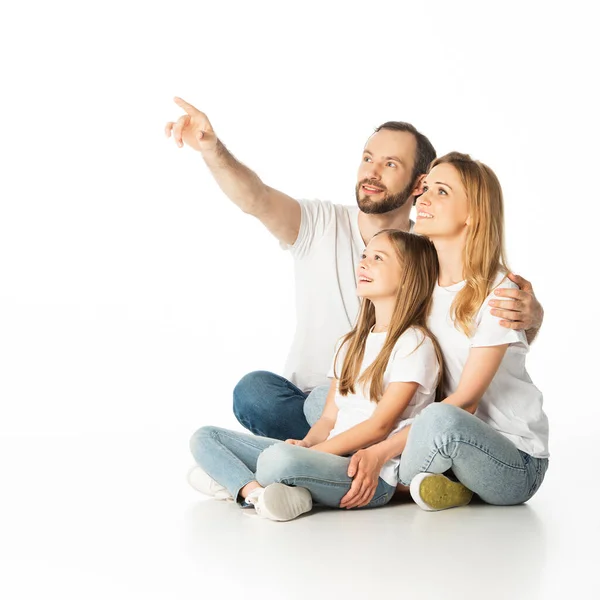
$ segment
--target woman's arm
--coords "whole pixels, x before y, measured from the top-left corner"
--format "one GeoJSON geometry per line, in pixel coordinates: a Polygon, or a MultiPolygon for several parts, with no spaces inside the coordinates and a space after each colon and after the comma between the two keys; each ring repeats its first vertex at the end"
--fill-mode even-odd
{"type": "Polygon", "coordinates": [[[389,460],[401,454],[405,447],[411,426],[409,425],[387,439],[366,449],[359,450],[351,458],[347,473],[353,480],[350,490],[341,500],[340,507],[349,509],[366,506],[371,501],[378,485],[379,475],[384,464],[389,460]]]}
{"type": "MultiPolygon", "coordinates": [[[[341,501],[341,508],[354,508],[364,506],[370,502],[377,486],[379,473],[382,467],[388,460],[401,454],[404,450],[411,426],[407,426],[396,434],[381,442],[353,455],[348,470],[348,476],[354,478],[351,488],[341,501]]],[[[509,345],[505,344],[497,346],[472,348],[462,374],[457,390],[442,402],[457,406],[472,413],[476,411],[479,401],[493,379],[509,345]]]]}
{"type": "Polygon", "coordinates": [[[389,384],[371,417],[365,421],[330,439],[313,446],[313,449],[337,455],[345,455],[379,442],[388,436],[409,404],[419,385],[415,382],[394,382],[389,384]]]}
{"type": "MultiPolygon", "coordinates": [[[[457,390],[442,402],[452,404],[472,413],[476,411],[479,401],[494,377],[509,345],[505,344],[498,346],[472,348],[462,374],[457,390]]],[[[368,453],[373,460],[382,464],[402,453],[405,447],[410,429],[410,424],[394,435],[368,448],[368,453]]],[[[357,467],[358,463],[352,468],[354,471],[357,467]]],[[[361,457],[356,457],[357,461],[361,457]]]]}
{"type": "Polygon", "coordinates": [[[476,410],[480,400],[490,384],[495,375],[510,344],[505,344],[496,346],[471,348],[456,391],[442,402],[457,406],[473,414],[476,410]]]}

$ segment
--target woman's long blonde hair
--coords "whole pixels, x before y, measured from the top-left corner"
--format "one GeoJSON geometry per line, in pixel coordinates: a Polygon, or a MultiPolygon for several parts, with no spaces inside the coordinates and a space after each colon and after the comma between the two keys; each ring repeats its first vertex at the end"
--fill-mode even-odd
{"type": "Polygon", "coordinates": [[[452,152],[433,161],[430,166],[430,170],[438,164],[451,164],[459,174],[467,196],[469,220],[466,243],[463,252],[463,274],[466,284],[457,294],[452,305],[451,314],[456,326],[467,335],[471,335],[473,328],[473,320],[486,298],[491,292],[498,272],[508,273],[504,247],[504,220],[503,197],[500,183],[494,172],[486,165],[479,161],[473,160],[469,155],[456,152],[452,152]]]}
{"type": "Polygon", "coordinates": [[[438,261],[435,247],[427,238],[393,229],[381,230],[375,235],[385,235],[393,245],[400,264],[401,276],[395,302],[395,306],[384,344],[377,357],[359,378],[367,337],[375,323],[375,307],[369,299],[363,299],[356,324],[352,330],[344,336],[335,357],[335,364],[341,349],[347,344],[347,352],[344,359],[341,375],[338,377],[334,367],[334,375],[339,381],[338,391],[343,396],[355,392],[355,386],[360,383],[365,390],[369,389],[370,400],[377,403],[384,393],[383,384],[384,374],[394,347],[401,335],[410,327],[416,327],[426,336],[430,337],[433,342],[440,367],[440,375],[437,389],[441,399],[441,386],[443,366],[442,355],[436,339],[427,328],[427,319],[430,311],[433,291],[438,278],[438,261]]]}

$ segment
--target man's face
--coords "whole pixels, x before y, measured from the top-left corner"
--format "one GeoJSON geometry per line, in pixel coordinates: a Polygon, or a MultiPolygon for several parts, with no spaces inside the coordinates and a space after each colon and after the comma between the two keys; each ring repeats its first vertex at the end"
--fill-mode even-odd
{"type": "Polygon", "coordinates": [[[366,214],[383,214],[402,207],[412,195],[413,190],[411,181],[416,151],[416,137],[410,132],[387,130],[381,130],[370,137],[364,149],[362,158],[358,173],[358,182],[356,188],[356,197],[359,208],[366,214]]]}

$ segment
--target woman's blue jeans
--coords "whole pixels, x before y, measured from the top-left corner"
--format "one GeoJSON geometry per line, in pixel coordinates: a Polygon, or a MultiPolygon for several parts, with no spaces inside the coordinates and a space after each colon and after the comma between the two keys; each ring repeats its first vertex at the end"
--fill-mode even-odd
{"type": "MultiPolygon", "coordinates": [[[[247,484],[255,480],[264,487],[275,482],[306,488],[310,491],[314,502],[331,507],[339,507],[341,500],[350,489],[353,480],[346,474],[351,459],[285,443],[274,439],[246,434],[216,427],[207,426],[200,429],[192,436],[190,445],[193,456],[200,467],[211,477],[226,488],[236,500],[240,490],[247,484]]],[[[366,508],[383,506],[392,499],[395,488],[380,478],[374,497],[366,508]]]]}
{"type": "Polygon", "coordinates": [[[477,417],[458,407],[442,403],[436,403],[428,406],[417,416],[412,426],[400,464],[400,482],[408,486],[412,479],[420,472],[443,473],[451,469],[455,477],[487,503],[498,505],[510,505],[523,503],[533,496],[543,481],[548,465],[548,459],[535,458],[517,448],[511,441],[477,417]]]}

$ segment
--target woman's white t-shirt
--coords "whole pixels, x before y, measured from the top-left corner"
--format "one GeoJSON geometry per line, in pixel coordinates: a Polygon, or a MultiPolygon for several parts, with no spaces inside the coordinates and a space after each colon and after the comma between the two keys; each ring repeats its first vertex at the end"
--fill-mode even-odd
{"type": "MultiPolygon", "coordinates": [[[[543,400],[542,394],[532,382],[525,368],[525,358],[529,348],[524,332],[501,327],[499,318],[492,315],[488,302],[495,297],[493,293],[485,300],[474,321],[475,327],[471,338],[456,327],[451,317],[451,306],[456,295],[465,285],[464,281],[448,287],[436,285],[428,327],[440,344],[445,364],[445,384],[444,395],[448,396],[456,391],[471,348],[510,344],[496,374],[480,401],[475,415],[513,442],[517,448],[537,458],[548,458],[548,420],[542,408],[543,400]]],[[[519,287],[500,273],[496,278],[493,287],[519,287]]]]}
{"type": "MultiPolygon", "coordinates": [[[[417,382],[419,386],[408,406],[402,414],[389,435],[393,435],[411,423],[420,411],[435,400],[435,391],[439,370],[439,366],[432,340],[416,328],[410,328],[401,335],[393,349],[384,374],[383,383],[384,391],[391,382],[417,382]]],[[[369,400],[369,388],[363,389],[362,385],[355,385],[355,393],[343,396],[336,392],[335,401],[338,408],[338,413],[335,425],[328,439],[345,431],[369,419],[375,411],[377,404],[369,400]]],[[[360,375],[375,361],[385,342],[387,332],[376,333],[370,332],[367,338],[363,360],[360,370],[360,375]]],[[[399,457],[386,462],[381,471],[380,477],[394,487],[398,482],[397,473],[399,457]]],[[[340,376],[347,349],[347,343],[339,353],[335,372],[340,376]]],[[[335,377],[333,363],[327,376],[335,377]]]]}

